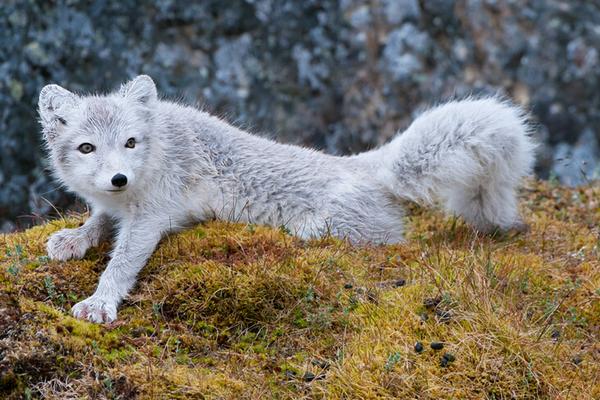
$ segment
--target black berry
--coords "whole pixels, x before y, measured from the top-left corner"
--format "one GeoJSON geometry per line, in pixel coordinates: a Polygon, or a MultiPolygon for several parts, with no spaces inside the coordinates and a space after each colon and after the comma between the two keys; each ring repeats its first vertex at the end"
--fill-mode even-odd
{"type": "Polygon", "coordinates": [[[424,347],[422,343],[420,342],[416,342],[414,346],[414,348],[415,352],[420,353],[424,350],[424,347]]]}
{"type": "Polygon", "coordinates": [[[443,343],[439,342],[432,342],[430,345],[431,348],[435,350],[439,350],[443,349],[444,345],[443,343]]]}

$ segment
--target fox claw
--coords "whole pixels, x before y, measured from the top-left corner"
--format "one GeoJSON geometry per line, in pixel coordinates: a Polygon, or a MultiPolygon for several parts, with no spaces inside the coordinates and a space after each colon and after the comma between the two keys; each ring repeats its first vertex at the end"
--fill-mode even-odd
{"type": "Polygon", "coordinates": [[[80,259],[84,257],[86,252],[90,246],[90,244],[86,237],[80,233],[77,229],[64,229],[50,236],[47,245],[47,253],[51,260],[66,261],[72,259],[80,259]]]}
{"type": "Polygon", "coordinates": [[[117,307],[112,303],[93,296],[92,296],[74,305],[71,310],[72,315],[78,319],[82,319],[97,323],[107,323],[115,320],[117,316],[117,307]]]}

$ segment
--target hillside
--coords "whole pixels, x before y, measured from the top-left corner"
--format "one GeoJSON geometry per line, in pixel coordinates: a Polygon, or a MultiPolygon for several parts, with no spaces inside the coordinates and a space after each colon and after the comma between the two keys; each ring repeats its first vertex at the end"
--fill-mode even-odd
{"type": "Polygon", "coordinates": [[[203,109],[282,142],[317,148],[331,154],[353,154],[379,146],[411,123],[416,114],[447,99],[503,93],[532,112],[538,144],[536,173],[543,178],[554,176],[563,183],[577,186],[587,178],[600,178],[600,32],[600,2],[596,0],[521,0],[517,1],[467,0],[206,0],[198,1],[150,0],[91,1],[3,0],[0,4],[0,111],[0,233],[30,222],[19,215],[53,215],[52,204],[62,209],[74,202],[47,173],[37,114],[38,95],[45,84],[56,83],[79,93],[103,93],[116,88],[136,72],[151,75],[164,98],[202,105],[203,109]]]}
{"type": "Polygon", "coordinates": [[[164,240],[140,276],[139,284],[119,310],[119,320],[104,327],[72,319],[67,312],[73,304],[91,294],[108,257],[109,243],[89,252],[84,260],[62,263],[47,260],[43,246],[49,234],[65,226],[77,226],[85,217],[77,216],[35,227],[25,232],[0,236],[0,398],[271,398],[520,398],[600,398],[600,190],[596,185],[569,190],[549,183],[530,182],[522,194],[522,207],[531,232],[521,234],[513,232],[492,237],[477,235],[459,220],[412,206],[407,219],[407,243],[393,246],[356,247],[332,238],[303,242],[278,229],[212,222],[164,240]],[[431,349],[434,342],[441,342],[444,349],[431,349]],[[424,347],[420,353],[414,349],[417,341],[424,347]]]}

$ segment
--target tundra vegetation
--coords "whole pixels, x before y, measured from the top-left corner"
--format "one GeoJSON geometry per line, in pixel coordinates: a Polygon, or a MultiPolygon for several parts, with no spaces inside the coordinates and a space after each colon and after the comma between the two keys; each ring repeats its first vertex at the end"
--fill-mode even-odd
{"type": "Polygon", "coordinates": [[[75,214],[22,232],[0,235],[0,398],[183,398],[492,398],[600,398],[600,188],[595,184],[572,189],[531,180],[521,192],[522,212],[531,229],[528,233],[511,232],[482,236],[457,219],[412,205],[407,216],[407,243],[384,246],[357,246],[329,237],[302,242],[283,229],[211,221],[163,240],[141,275],[138,285],[119,310],[119,320],[104,326],[73,319],[68,312],[72,305],[92,293],[108,258],[109,242],[89,251],[83,261],[51,262],[45,255],[45,243],[51,232],[80,224],[87,216],[75,214]]]}

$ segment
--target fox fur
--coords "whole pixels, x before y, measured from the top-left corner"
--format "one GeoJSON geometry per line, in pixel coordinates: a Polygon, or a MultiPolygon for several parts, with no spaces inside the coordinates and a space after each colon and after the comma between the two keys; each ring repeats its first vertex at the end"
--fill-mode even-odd
{"type": "Polygon", "coordinates": [[[79,228],[62,230],[51,236],[46,247],[50,258],[60,260],[83,258],[87,250],[115,230],[116,241],[110,260],[93,295],[73,307],[72,312],[76,317],[96,322],[116,320],[118,305],[135,284],[137,276],[164,235],[213,218],[284,227],[303,239],[330,234],[358,243],[393,243],[403,240],[403,202],[407,200],[427,204],[439,203],[449,212],[460,216],[475,228],[486,232],[523,226],[517,209],[517,189],[523,177],[531,173],[535,146],[530,136],[523,112],[518,107],[494,98],[471,99],[443,104],[420,115],[408,129],[380,148],[357,155],[340,157],[301,147],[283,144],[247,133],[212,115],[194,108],[159,99],[151,77],[140,75],[112,94],[79,96],[57,85],[44,86],[39,97],[39,115],[53,173],[62,184],[88,202],[92,211],[90,218],[79,228]]]}

